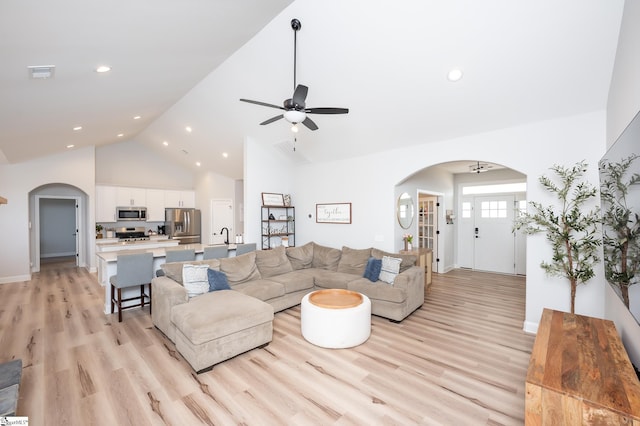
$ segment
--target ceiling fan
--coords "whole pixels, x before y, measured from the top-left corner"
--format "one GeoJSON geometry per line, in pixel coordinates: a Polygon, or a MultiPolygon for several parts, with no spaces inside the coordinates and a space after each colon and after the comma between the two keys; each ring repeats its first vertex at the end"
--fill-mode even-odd
{"type": "Polygon", "coordinates": [[[349,112],[348,108],[323,107],[317,108],[307,108],[305,102],[308,90],[307,86],[296,84],[297,33],[301,28],[301,24],[299,20],[294,18],[291,22],[291,27],[294,32],[294,80],[293,82],[294,92],[291,98],[287,99],[283,102],[283,106],[247,99],[240,99],[240,101],[283,110],[282,114],[273,117],[259,124],[266,125],[283,118],[293,124],[292,131],[297,132],[297,123],[301,123],[311,130],[319,129],[315,122],[308,117],[307,114],[345,114],[349,112]]]}

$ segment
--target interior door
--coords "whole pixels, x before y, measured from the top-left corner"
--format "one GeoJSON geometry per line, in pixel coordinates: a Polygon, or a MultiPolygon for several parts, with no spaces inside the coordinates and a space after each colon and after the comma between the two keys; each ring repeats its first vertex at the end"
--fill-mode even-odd
{"type": "Polygon", "coordinates": [[[479,270],[514,274],[515,270],[515,238],[512,231],[514,216],[514,207],[515,197],[511,195],[494,195],[490,196],[474,197],[474,216],[475,222],[474,231],[474,269],[479,270]]]}
{"type": "MultiPolygon", "coordinates": [[[[209,244],[217,244],[222,243],[220,236],[223,228],[227,228],[229,231],[229,243],[234,244],[235,242],[234,215],[233,204],[232,199],[211,199],[211,226],[209,238],[209,244]]],[[[226,238],[226,232],[225,234],[223,238],[226,238]]]]}

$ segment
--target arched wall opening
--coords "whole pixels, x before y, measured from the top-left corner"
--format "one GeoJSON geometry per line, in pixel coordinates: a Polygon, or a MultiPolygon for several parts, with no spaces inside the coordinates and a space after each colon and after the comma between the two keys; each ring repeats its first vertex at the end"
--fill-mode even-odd
{"type": "Polygon", "coordinates": [[[76,256],[76,266],[89,267],[89,245],[95,236],[87,231],[89,222],[88,195],[80,189],[72,185],[61,183],[50,183],[35,188],[29,192],[29,241],[30,265],[32,273],[39,272],[42,258],[52,256],[76,256]]]}
{"type": "MultiPolygon", "coordinates": [[[[405,234],[413,234],[417,247],[425,247],[433,249],[433,272],[442,273],[459,267],[496,272],[526,275],[526,239],[524,235],[511,233],[512,219],[517,213],[517,209],[526,204],[526,192],[518,192],[502,194],[483,194],[483,196],[468,196],[462,193],[464,187],[479,185],[491,186],[507,183],[526,183],[527,176],[505,165],[475,159],[446,162],[428,166],[409,175],[396,185],[394,192],[396,201],[402,193],[409,193],[413,198],[415,207],[415,219],[409,229],[402,228],[397,222],[395,226],[395,240],[401,240],[405,234]],[[494,238],[494,230],[483,232],[475,226],[467,229],[470,221],[462,215],[480,213],[481,201],[503,199],[507,200],[508,211],[502,223],[500,230],[501,239],[494,238]],[[504,261],[502,267],[492,270],[492,264],[480,263],[475,267],[474,246],[484,242],[491,250],[478,249],[478,253],[495,252],[499,245],[509,245],[502,250],[510,250],[513,257],[512,268],[505,270],[504,261]],[[435,200],[434,212],[429,211],[423,200],[435,200]],[[463,200],[467,205],[471,203],[471,211],[463,212],[461,208],[463,200]],[[432,247],[426,245],[431,232],[435,233],[432,247]]],[[[500,256],[487,260],[504,259],[500,256]]]]}

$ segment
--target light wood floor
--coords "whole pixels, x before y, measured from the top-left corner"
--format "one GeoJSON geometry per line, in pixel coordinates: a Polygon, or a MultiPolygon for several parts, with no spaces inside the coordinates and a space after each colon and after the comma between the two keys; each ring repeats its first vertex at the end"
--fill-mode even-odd
{"type": "Polygon", "coordinates": [[[434,284],[423,307],[399,324],[373,316],[371,339],[354,349],[331,350],[314,347],[301,337],[298,306],[275,315],[273,341],[266,348],[253,350],[216,366],[209,372],[196,376],[168,339],[152,326],[148,310],[125,310],[123,323],[102,313],[104,292],[93,275],[74,267],[72,263],[45,264],[30,282],[0,285],[0,362],[21,357],[24,365],[18,415],[28,416],[30,425],[206,425],[331,424],[342,425],[415,424],[442,425],[523,424],[524,380],[534,337],[523,333],[525,283],[521,277],[459,271],[434,276],[434,284]]]}

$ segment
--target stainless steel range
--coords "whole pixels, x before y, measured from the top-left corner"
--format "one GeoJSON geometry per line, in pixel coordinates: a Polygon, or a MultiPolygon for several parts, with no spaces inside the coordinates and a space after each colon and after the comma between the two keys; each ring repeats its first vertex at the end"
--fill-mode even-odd
{"type": "Polygon", "coordinates": [[[121,242],[140,241],[144,241],[149,240],[149,236],[146,235],[146,231],[144,227],[124,227],[120,228],[115,228],[115,235],[121,242]]]}

